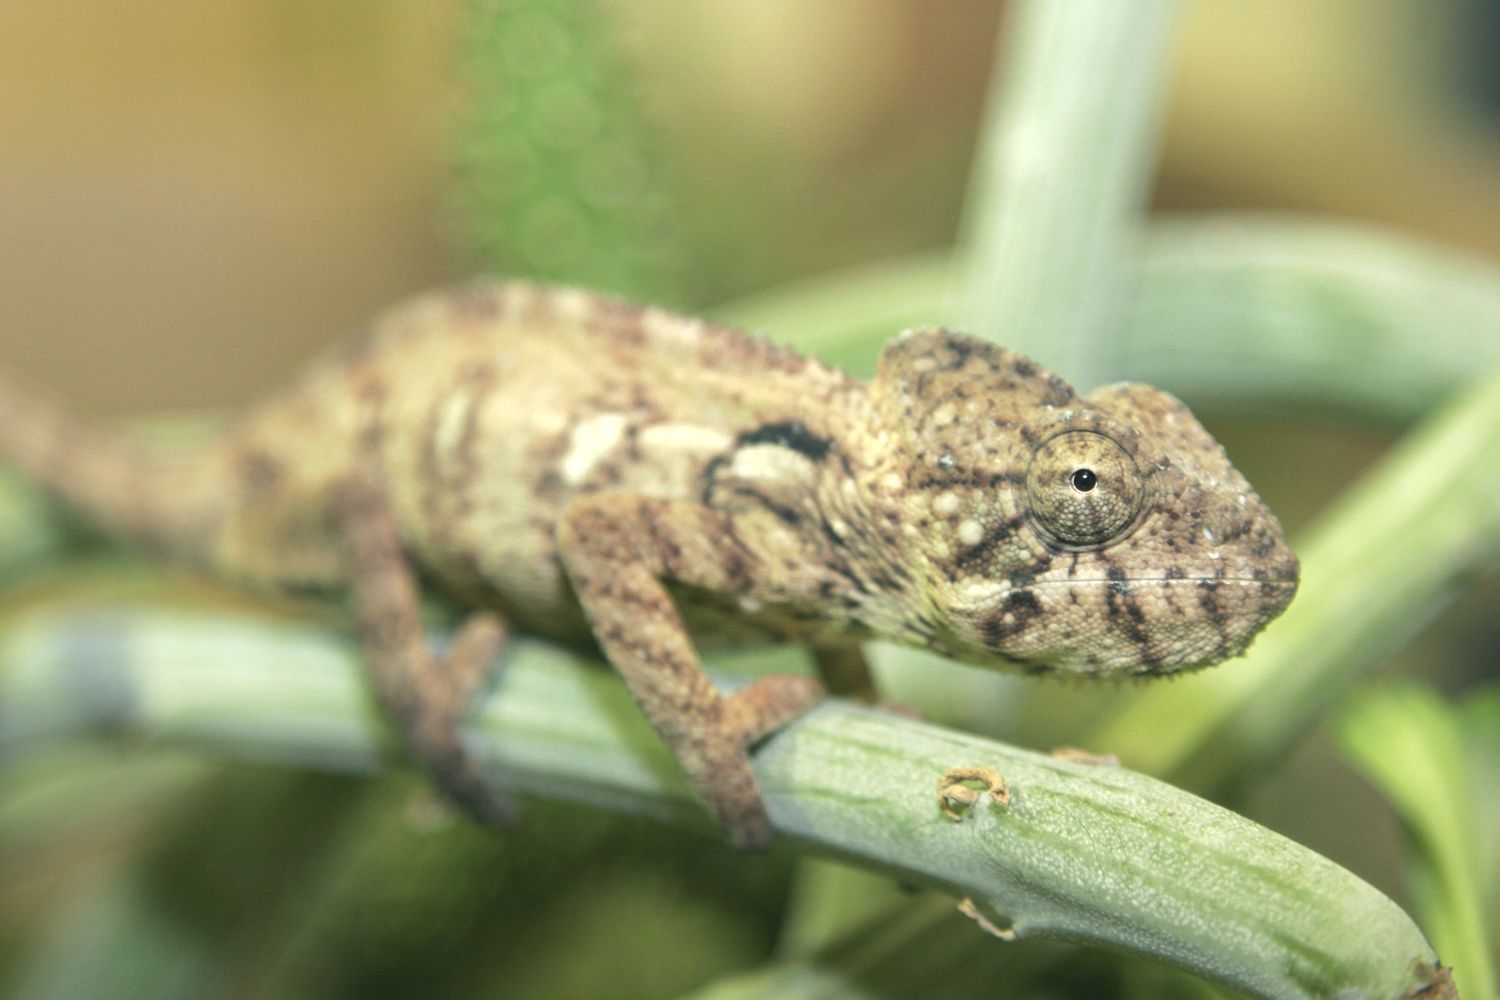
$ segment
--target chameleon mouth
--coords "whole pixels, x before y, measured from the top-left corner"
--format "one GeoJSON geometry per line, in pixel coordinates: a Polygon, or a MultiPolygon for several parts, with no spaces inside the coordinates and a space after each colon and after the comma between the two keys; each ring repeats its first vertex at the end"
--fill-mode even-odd
{"type": "Polygon", "coordinates": [[[1089,587],[1105,586],[1111,598],[1134,599],[1153,592],[1170,594],[1172,603],[1187,601],[1212,617],[1218,617],[1219,605],[1227,612],[1232,608],[1241,615],[1254,606],[1261,616],[1261,625],[1280,614],[1290,603],[1297,591],[1300,581],[1296,574],[1271,577],[1231,576],[1144,577],[1117,579],[1095,577],[1039,581],[1029,585],[1028,589],[1049,592],[1080,586],[1089,587]]]}
{"type": "Polygon", "coordinates": [[[1299,577],[1295,574],[1270,577],[1236,576],[1191,576],[1169,577],[1159,576],[1116,579],[1096,577],[1038,581],[1029,585],[1029,589],[1048,591],[1076,586],[1107,586],[1110,594],[1118,597],[1137,596],[1153,591],[1175,594],[1191,590],[1196,594],[1195,603],[1210,612],[1217,596],[1222,595],[1238,604],[1251,592],[1258,590],[1260,606],[1267,611],[1266,621],[1276,616],[1289,605],[1299,586],[1299,577]]]}
{"type": "Polygon", "coordinates": [[[1221,576],[1161,576],[1116,578],[1098,577],[1071,577],[1064,579],[1039,581],[1028,586],[1035,587],[1099,583],[1112,583],[1127,586],[1138,584],[1156,584],[1161,583],[1176,584],[1227,583],[1294,585],[1300,581],[1296,575],[1267,577],[1221,576]]]}

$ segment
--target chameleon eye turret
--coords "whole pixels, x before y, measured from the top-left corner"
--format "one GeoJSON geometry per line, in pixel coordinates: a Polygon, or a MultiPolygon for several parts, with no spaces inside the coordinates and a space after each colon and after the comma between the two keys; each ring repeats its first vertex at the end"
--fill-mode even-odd
{"type": "Polygon", "coordinates": [[[1033,452],[1026,479],[1028,512],[1037,529],[1060,546],[1084,548],[1103,544],[1123,534],[1137,521],[1145,494],[1145,481],[1130,455],[1110,437],[1094,431],[1068,431],[1049,438],[1033,452]]]}

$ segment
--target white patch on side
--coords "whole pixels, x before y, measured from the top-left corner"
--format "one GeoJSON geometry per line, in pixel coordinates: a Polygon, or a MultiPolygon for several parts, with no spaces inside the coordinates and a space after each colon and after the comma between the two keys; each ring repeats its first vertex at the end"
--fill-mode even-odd
{"type": "Polygon", "coordinates": [[[618,445],[623,435],[627,422],[626,416],[618,413],[607,413],[594,416],[578,424],[570,435],[569,448],[559,465],[563,480],[572,486],[581,483],[605,456],[618,445]]]}
{"type": "Polygon", "coordinates": [[[434,433],[433,443],[438,455],[449,455],[458,447],[468,415],[474,404],[473,394],[465,391],[459,391],[446,402],[440,415],[434,433]]]}
{"type": "Polygon", "coordinates": [[[983,526],[977,521],[968,518],[959,524],[957,533],[960,543],[966,546],[973,546],[978,544],[984,536],[983,526]]]}
{"type": "Polygon", "coordinates": [[[702,320],[684,317],[654,309],[647,309],[643,316],[643,326],[650,337],[665,343],[676,343],[685,346],[696,346],[706,325],[702,320]]]}
{"type": "Polygon", "coordinates": [[[959,583],[955,589],[956,604],[961,607],[983,608],[992,606],[1001,599],[1011,589],[1008,583],[976,578],[970,578],[959,583]]]}
{"type": "Polygon", "coordinates": [[[721,430],[692,424],[656,424],[641,430],[638,436],[638,445],[644,453],[681,453],[694,455],[711,454],[727,450],[733,443],[731,436],[721,430]]]}
{"type": "Polygon", "coordinates": [[[580,289],[564,288],[552,292],[552,301],[554,312],[559,318],[577,323],[587,319],[593,312],[598,301],[595,296],[580,289]]]}
{"type": "Polygon", "coordinates": [[[937,514],[945,516],[951,515],[957,511],[960,501],[958,495],[952,491],[945,491],[936,497],[933,503],[933,509],[937,514]]]}
{"type": "Polygon", "coordinates": [[[810,458],[794,450],[777,444],[744,446],[736,451],[729,471],[737,478],[759,482],[789,481],[799,483],[811,481],[816,473],[816,467],[810,458]]]}

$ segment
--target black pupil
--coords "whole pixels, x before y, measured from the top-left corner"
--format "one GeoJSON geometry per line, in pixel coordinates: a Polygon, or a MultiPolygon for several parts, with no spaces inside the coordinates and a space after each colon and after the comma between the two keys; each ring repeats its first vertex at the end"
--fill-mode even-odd
{"type": "Polygon", "coordinates": [[[1074,488],[1080,492],[1091,492],[1097,484],[1097,476],[1092,470],[1085,468],[1074,471],[1071,477],[1071,482],[1074,488]]]}

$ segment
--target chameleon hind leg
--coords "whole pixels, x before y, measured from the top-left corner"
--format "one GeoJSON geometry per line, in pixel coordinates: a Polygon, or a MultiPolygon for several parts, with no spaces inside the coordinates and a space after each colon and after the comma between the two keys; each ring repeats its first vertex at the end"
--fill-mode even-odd
{"type": "Polygon", "coordinates": [[[443,655],[433,655],[421,620],[417,579],[400,544],[395,520],[382,490],[367,480],[348,482],[339,496],[339,517],[346,539],[356,625],[376,698],[390,718],[412,757],[451,801],[486,826],[505,826],[514,820],[515,809],[484,777],[464,742],[460,728],[465,713],[487,681],[508,631],[499,615],[477,611],[467,619],[443,655]]]}

